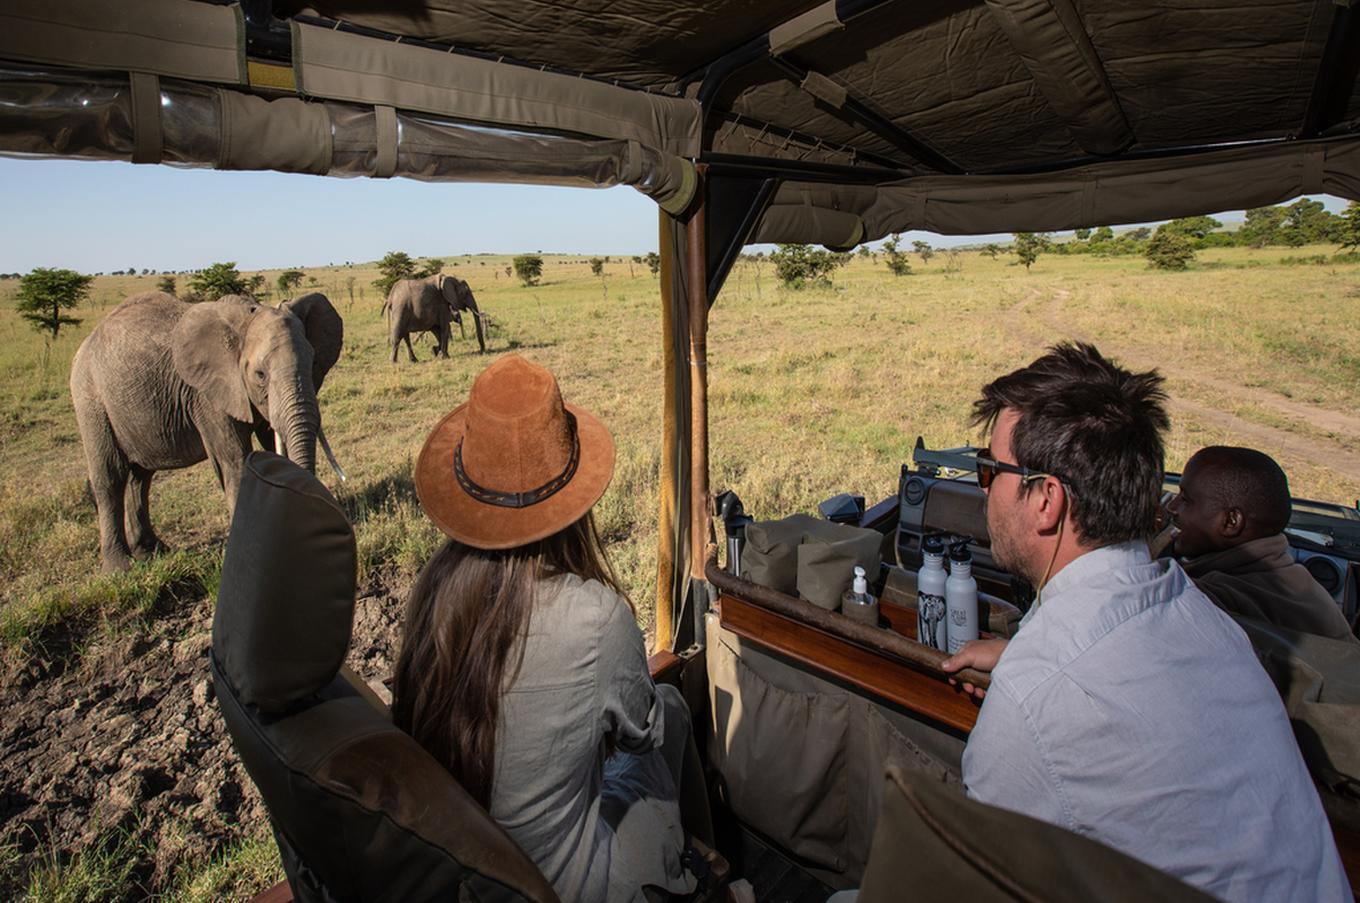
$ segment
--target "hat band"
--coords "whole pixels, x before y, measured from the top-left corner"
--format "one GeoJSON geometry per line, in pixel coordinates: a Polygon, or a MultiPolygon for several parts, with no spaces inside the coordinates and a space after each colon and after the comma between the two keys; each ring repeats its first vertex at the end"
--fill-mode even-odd
{"type": "Polygon", "coordinates": [[[525,508],[546,500],[569,483],[578,467],[580,452],[576,418],[570,411],[565,411],[571,439],[571,452],[566,466],[562,472],[538,488],[523,492],[512,493],[489,489],[474,482],[465,472],[461,453],[463,441],[460,437],[454,453],[454,473],[461,488],[475,500],[498,507],[515,508],[525,508]]]}

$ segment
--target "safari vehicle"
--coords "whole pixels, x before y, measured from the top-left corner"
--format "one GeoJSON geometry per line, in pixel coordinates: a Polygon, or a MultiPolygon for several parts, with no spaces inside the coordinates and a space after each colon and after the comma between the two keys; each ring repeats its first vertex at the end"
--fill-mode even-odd
{"type": "MultiPolygon", "coordinates": [[[[919,782],[953,780],[977,707],[938,670],[942,655],[917,643],[911,610],[884,603],[888,631],[860,625],[718,567],[708,466],[706,341],[709,310],[745,244],[794,241],[842,249],[912,228],[952,234],[1055,230],[1161,219],[1272,204],[1313,192],[1360,199],[1360,12],[1329,0],[1203,4],[1101,0],[832,0],[798,3],[634,0],[556,5],[442,0],[270,2],[7,0],[0,8],[0,152],[342,176],[635,187],[659,206],[664,392],[655,676],[680,684],[692,706],[714,793],[714,839],[731,877],[747,877],[760,900],[810,900],[866,882],[866,899],[892,899],[891,870],[917,853],[936,865],[934,888],[993,898],[1138,895],[1110,851],[1031,823],[962,807],[919,782]],[[916,847],[895,846],[889,830],[908,830],[916,847]]],[[[268,804],[292,883],[270,898],[423,898],[439,892],[552,900],[551,889],[498,829],[356,697],[332,666],[338,632],[270,622],[296,650],[296,668],[231,644],[214,648],[227,723],[268,804]],[[412,795],[442,816],[435,829],[420,820],[412,795]],[[289,682],[262,708],[258,689],[276,679],[289,682]]],[[[884,586],[912,569],[924,530],[969,533],[982,563],[988,546],[979,490],[965,479],[945,479],[928,451],[902,473],[898,493],[857,518],[883,534],[884,586]]],[[[1298,508],[1298,547],[1336,568],[1335,593],[1353,616],[1358,566],[1352,512],[1298,508]]],[[[1336,747],[1320,783],[1353,884],[1360,881],[1355,765],[1336,747]]],[[[254,514],[306,547],[317,508],[272,507],[267,492],[254,514]]],[[[270,553],[232,536],[223,593],[261,604],[275,598],[268,586],[235,583],[232,556],[270,553]]],[[[1024,592],[1000,569],[980,567],[994,597],[1024,604],[1024,592]]],[[[343,578],[308,614],[345,620],[343,578]]],[[[344,571],[343,557],[312,562],[344,571]]]]}

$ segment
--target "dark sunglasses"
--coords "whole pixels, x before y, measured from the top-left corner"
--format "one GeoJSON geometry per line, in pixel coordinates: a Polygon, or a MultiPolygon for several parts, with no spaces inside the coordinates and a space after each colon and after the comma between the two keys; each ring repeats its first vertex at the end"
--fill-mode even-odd
{"type": "Polygon", "coordinates": [[[993,458],[989,447],[984,447],[977,452],[975,469],[978,485],[982,490],[987,490],[993,482],[998,473],[1012,473],[1018,475],[1021,479],[1022,484],[1026,484],[1034,480],[1043,479],[1054,475],[1011,464],[1000,462],[993,458]]]}

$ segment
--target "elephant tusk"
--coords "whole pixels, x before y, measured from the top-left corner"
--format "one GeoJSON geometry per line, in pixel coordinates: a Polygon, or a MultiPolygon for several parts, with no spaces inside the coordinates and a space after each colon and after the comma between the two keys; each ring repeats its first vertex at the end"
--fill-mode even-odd
{"type": "Polygon", "coordinates": [[[280,431],[275,430],[274,435],[275,443],[275,453],[286,458],[286,452],[283,440],[280,431]]]}
{"type": "Polygon", "coordinates": [[[328,460],[342,482],[347,481],[347,476],[337,461],[325,436],[324,431],[318,429],[317,437],[328,460]]]}

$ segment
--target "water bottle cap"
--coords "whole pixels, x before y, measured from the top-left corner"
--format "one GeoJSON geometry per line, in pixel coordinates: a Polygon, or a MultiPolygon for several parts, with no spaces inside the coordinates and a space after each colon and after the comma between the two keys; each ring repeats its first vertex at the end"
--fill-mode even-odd
{"type": "Polygon", "coordinates": [[[854,568],[853,591],[854,593],[862,595],[867,592],[867,587],[866,574],[864,568],[857,566],[854,568]]]}
{"type": "Polygon", "coordinates": [[[943,538],[937,534],[932,534],[924,537],[922,544],[923,553],[943,556],[945,550],[945,546],[943,538]]]}
{"type": "Polygon", "coordinates": [[[960,542],[951,546],[949,556],[952,563],[971,563],[972,557],[967,542],[960,542]]]}

